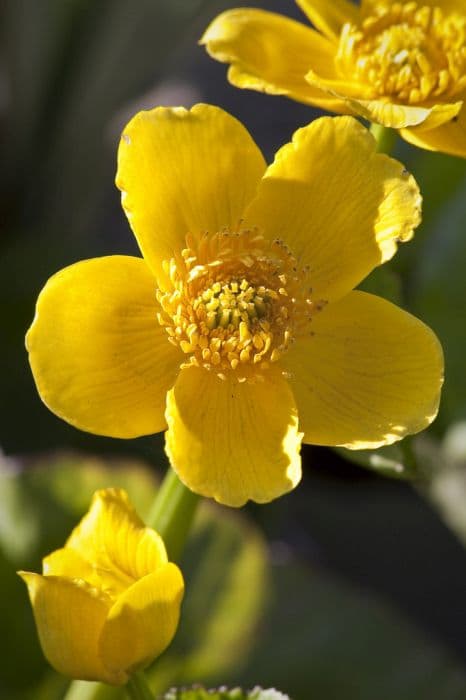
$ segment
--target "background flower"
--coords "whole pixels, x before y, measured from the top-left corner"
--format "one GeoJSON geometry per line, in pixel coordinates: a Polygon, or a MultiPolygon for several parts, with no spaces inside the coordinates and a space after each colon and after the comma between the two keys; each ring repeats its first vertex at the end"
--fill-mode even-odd
{"type": "Polygon", "coordinates": [[[358,114],[373,122],[399,129],[401,136],[417,146],[466,157],[466,113],[462,108],[466,85],[466,17],[464,3],[460,0],[443,3],[427,0],[391,3],[384,0],[363,0],[359,7],[348,0],[296,0],[316,30],[274,13],[249,8],[229,10],[217,17],[207,29],[201,40],[212,57],[230,64],[228,78],[234,85],[282,95],[331,111],[358,114]]]}

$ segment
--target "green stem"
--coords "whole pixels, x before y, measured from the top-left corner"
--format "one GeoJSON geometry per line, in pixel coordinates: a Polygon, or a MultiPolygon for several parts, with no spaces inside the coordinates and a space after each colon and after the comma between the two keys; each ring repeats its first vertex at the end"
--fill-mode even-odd
{"type": "Polygon", "coordinates": [[[395,130],[373,122],[370,127],[370,131],[376,140],[377,144],[377,152],[389,154],[393,150],[397,137],[397,133],[395,130]]]}
{"type": "Polygon", "coordinates": [[[154,696],[148,685],[147,680],[143,672],[137,672],[131,676],[126,686],[127,694],[131,700],[154,700],[154,696]]]}
{"type": "Polygon", "coordinates": [[[114,687],[95,682],[81,681],[76,680],[71,682],[65,695],[64,700],[115,700],[115,689],[114,687]]]}
{"type": "Polygon", "coordinates": [[[175,472],[169,468],[155,499],[151,512],[147,520],[147,524],[158,532],[164,540],[170,560],[178,560],[183,549],[199,500],[199,496],[190,491],[179,479],[175,472]]]}

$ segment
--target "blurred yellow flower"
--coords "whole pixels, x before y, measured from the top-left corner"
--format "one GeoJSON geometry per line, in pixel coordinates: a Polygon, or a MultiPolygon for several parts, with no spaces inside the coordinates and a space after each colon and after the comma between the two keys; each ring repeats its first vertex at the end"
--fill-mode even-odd
{"type": "Polygon", "coordinates": [[[119,151],[117,186],[123,191],[122,202],[145,259],[117,256],[88,260],[64,269],[49,280],[39,297],[35,319],[27,337],[31,365],[42,400],[58,415],[83,430],[125,439],[166,430],[166,451],[181,480],[194,491],[235,507],[249,499],[266,503],[294,487],[301,477],[300,442],[363,448],[388,444],[426,427],[436,415],[443,372],[442,352],[436,337],[424,324],[385,300],[352,289],[376,266],[392,257],[399,241],[409,240],[420,219],[420,196],[416,183],[397,161],[376,153],[374,137],[352,117],[323,118],[298,131],[269,168],[244,126],[219,108],[199,104],[192,109],[160,108],[137,114],[124,130],[119,151]]]}
{"type": "Polygon", "coordinates": [[[359,7],[349,0],[295,0],[318,31],[278,14],[250,8],[235,9],[224,12],[211,23],[201,40],[212,57],[230,64],[228,78],[234,85],[281,95],[334,112],[357,114],[382,125],[398,129],[403,138],[419,147],[466,157],[466,110],[462,108],[466,93],[466,5],[464,0],[429,0],[392,2],[388,0],[362,0],[359,7]]]}
{"type": "Polygon", "coordinates": [[[144,526],[129,501],[125,491],[117,489],[96,491],[89,511],[72,533],[65,546],[46,557],[43,562],[43,575],[27,572],[18,572],[27,585],[42,648],[50,664],[63,675],[76,679],[103,681],[114,686],[126,683],[131,673],[148,665],[169,645],[176,631],[184,588],[181,572],[175,564],[169,563],[163,541],[155,531],[144,526]]]}

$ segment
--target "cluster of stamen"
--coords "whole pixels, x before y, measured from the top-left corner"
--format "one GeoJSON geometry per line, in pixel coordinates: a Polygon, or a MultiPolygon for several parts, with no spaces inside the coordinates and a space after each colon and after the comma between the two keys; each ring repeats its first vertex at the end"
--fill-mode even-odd
{"type": "Polygon", "coordinates": [[[239,381],[261,377],[261,371],[278,361],[298,335],[307,331],[313,312],[321,307],[323,303],[312,303],[308,268],[301,268],[289,249],[281,240],[266,241],[257,230],[226,231],[210,234],[204,234],[199,241],[188,235],[185,248],[178,257],[163,262],[168,281],[167,289],[157,289],[157,299],[160,305],[158,320],[166,329],[169,341],[180,348],[187,358],[183,366],[194,364],[216,372],[221,378],[225,378],[227,372],[234,372],[239,381]]]}
{"type": "Polygon", "coordinates": [[[346,23],[342,31],[336,62],[337,70],[346,78],[351,78],[363,83],[372,89],[374,97],[384,96],[410,104],[436,99],[440,96],[444,98],[455,96],[466,87],[466,17],[455,14],[446,15],[439,7],[423,6],[415,2],[401,3],[381,4],[377,13],[373,16],[366,17],[360,27],[346,23]]]}

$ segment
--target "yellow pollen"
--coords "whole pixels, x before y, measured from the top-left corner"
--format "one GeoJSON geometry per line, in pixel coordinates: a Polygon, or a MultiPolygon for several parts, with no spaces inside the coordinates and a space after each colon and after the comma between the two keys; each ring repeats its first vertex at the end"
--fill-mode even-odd
{"type": "Polygon", "coordinates": [[[239,382],[261,379],[261,373],[282,357],[296,337],[309,333],[312,315],[325,305],[324,300],[313,301],[310,296],[309,269],[300,267],[289,249],[280,241],[268,241],[255,230],[225,231],[196,238],[187,235],[186,247],[179,256],[163,263],[169,279],[164,289],[157,289],[157,299],[160,306],[157,318],[166,329],[169,341],[178,346],[187,357],[182,366],[198,365],[212,371],[223,378],[233,371],[239,382]]]}
{"type": "Polygon", "coordinates": [[[450,98],[462,92],[466,86],[466,17],[455,13],[447,14],[439,7],[424,6],[415,2],[395,2],[388,5],[382,4],[376,8],[373,16],[366,17],[359,28],[349,23],[344,25],[341,35],[336,60],[336,67],[342,77],[363,83],[373,91],[373,97],[387,97],[408,105],[439,98],[450,98]]]}

